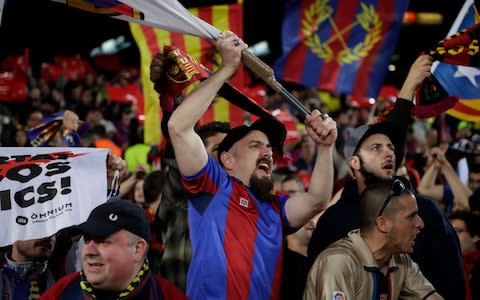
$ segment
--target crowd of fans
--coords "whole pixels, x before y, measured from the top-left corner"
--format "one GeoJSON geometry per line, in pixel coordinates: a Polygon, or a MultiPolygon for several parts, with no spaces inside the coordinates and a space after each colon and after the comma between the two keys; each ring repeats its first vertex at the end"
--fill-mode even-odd
{"type": "MultiPolygon", "coordinates": [[[[186,271],[191,258],[186,202],[180,183],[180,177],[171,147],[166,141],[160,145],[146,145],[143,141],[143,123],[137,114],[136,104],[111,101],[104,89],[104,84],[125,85],[140,80],[137,73],[126,69],[114,77],[93,68],[80,80],[68,80],[62,76],[51,82],[29,71],[27,100],[0,104],[0,143],[2,147],[31,147],[28,130],[43,124],[46,117],[58,112],[74,112],[80,120],[77,132],[80,138],[80,146],[87,147],[109,148],[115,155],[126,160],[129,172],[121,178],[120,196],[136,203],[145,210],[152,234],[148,255],[151,269],[170,280],[181,289],[186,290],[186,271]]],[[[405,146],[405,158],[398,167],[397,174],[408,178],[415,192],[433,200],[450,220],[459,237],[467,283],[467,299],[480,299],[480,121],[475,123],[457,119],[443,113],[430,119],[411,118],[408,122],[407,142],[405,146]]],[[[336,121],[338,134],[333,153],[335,183],[330,206],[338,200],[346,179],[352,176],[345,157],[344,144],[354,128],[377,121],[387,114],[395,101],[395,97],[377,99],[376,104],[361,102],[346,96],[338,97],[338,109],[330,110],[316,90],[294,85],[287,85],[291,92],[309,109],[318,108],[336,121]]],[[[283,155],[276,162],[272,176],[275,191],[291,196],[300,191],[307,191],[314,183],[310,179],[316,156],[315,142],[308,136],[301,116],[277,93],[265,87],[264,105],[274,115],[280,112],[288,114],[296,124],[296,130],[283,146],[283,155]]],[[[55,244],[55,238],[51,237],[41,242],[50,244],[47,252],[18,255],[30,246],[19,241],[5,250],[5,265],[0,271],[6,273],[9,265],[33,259],[35,267],[33,272],[20,275],[28,284],[16,292],[14,299],[22,299],[33,291],[38,295],[54,282],[53,278],[68,273],[61,262],[53,260],[46,273],[44,262],[52,258],[53,249],[65,255],[71,255],[72,242],[55,244]]],[[[320,213],[294,234],[285,237],[284,280],[282,284],[282,299],[293,299],[302,293],[308,271],[307,250],[309,241],[320,213]]],[[[229,123],[215,123],[214,127],[196,128],[209,153],[214,155],[220,141],[230,129],[229,123]],[[221,139],[209,140],[222,132],[221,139]]],[[[49,141],[49,146],[64,146],[61,132],[49,141]]],[[[80,271],[78,264],[69,270],[80,271]]],[[[66,238],[60,234],[56,240],[66,238]]],[[[0,288],[6,289],[8,285],[2,284],[0,288]]],[[[245,122],[254,122],[253,117],[245,122]]]]}

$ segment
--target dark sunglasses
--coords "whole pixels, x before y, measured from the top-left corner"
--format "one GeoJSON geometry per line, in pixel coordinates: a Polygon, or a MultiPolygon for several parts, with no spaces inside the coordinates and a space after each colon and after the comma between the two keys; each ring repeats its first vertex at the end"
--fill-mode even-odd
{"type": "Polygon", "coordinates": [[[406,187],[404,183],[399,179],[395,179],[392,183],[392,185],[390,189],[390,191],[383,204],[381,208],[377,217],[380,217],[383,213],[388,204],[390,203],[393,196],[398,196],[403,192],[405,191],[406,187]]]}

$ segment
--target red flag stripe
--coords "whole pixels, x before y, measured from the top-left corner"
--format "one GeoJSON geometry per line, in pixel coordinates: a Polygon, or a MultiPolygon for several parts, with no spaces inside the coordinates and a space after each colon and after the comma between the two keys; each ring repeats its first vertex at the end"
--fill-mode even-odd
{"type": "Polygon", "coordinates": [[[188,49],[186,49],[184,38],[184,35],[176,32],[171,32],[170,35],[171,42],[172,46],[185,50],[188,54],[188,49]]]}
{"type": "Polygon", "coordinates": [[[478,110],[466,105],[459,101],[452,109],[464,114],[475,116],[475,115],[480,116],[480,110],[478,110]]]}
{"type": "MultiPolygon", "coordinates": [[[[211,70],[215,72],[215,69],[212,61],[213,57],[210,54],[214,52],[209,53],[208,49],[213,46],[207,41],[201,38],[200,42],[201,52],[198,61],[204,65],[211,70]]],[[[205,7],[198,10],[198,17],[203,20],[215,26],[215,24],[212,24],[212,7],[205,7]]],[[[204,124],[215,120],[214,108],[215,104],[214,102],[203,115],[201,119],[201,123],[204,124]]]]}
{"type": "MultiPolygon", "coordinates": [[[[331,30],[330,36],[338,35],[336,30],[341,31],[341,29],[347,27],[355,18],[357,7],[358,6],[357,1],[349,0],[351,1],[338,1],[335,9],[336,13],[331,30]]],[[[337,79],[341,69],[337,60],[338,59],[333,59],[328,62],[324,62],[317,86],[329,90],[335,90],[337,82],[337,79]]],[[[330,48],[334,54],[339,53],[344,47],[348,47],[348,41],[351,31],[349,31],[344,34],[342,34],[330,43],[330,48]]]]}
{"type": "MultiPolygon", "coordinates": [[[[200,58],[200,63],[206,66],[208,67],[206,68],[212,69],[212,57],[209,57],[210,51],[207,51],[207,49],[212,48],[211,44],[208,40],[204,39],[200,39],[201,48],[202,54],[200,58]]],[[[199,13],[198,17],[203,20],[210,24],[212,24],[212,7],[204,7],[206,8],[199,9],[199,13]]]]}
{"type": "MultiPolygon", "coordinates": [[[[383,37],[380,42],[375,45],[373,49],[369,52],[367,57],[363,58],[361,62],[361,65],[358,70],[354,86],[352,91],[352,95],[364,96],[368,94],[368,84],[370,77],[371,70],[374,66],[377,57],[383,46],[383,44],[390,28],[393,18],[389,17],[390,21],[382,26],[382,30],[381,35],[383,37]]],[[[384,15],[392,16],[395,6],[396,1],[380,1],[379,0],[376,11],[389,12],[384,15]]]]}
{"type": "MultiPolygon", "coordinates": [[[[235,4],[230,6],[230,8],[228,12],[229,16],[229,26],[233,32],[235,32],[239,37],[243,38],[243,6],[239,4],[235,4]]],[[[243,124],[243,118],[244,112],[240,108],[235,105],[229,104],[229,121],[232,126],[237,126],[243,124]]],[[[241,87],[245,86],[244,79],[245,73],[242,66],[240,67],[232,78],[231,81],[234,86],[241,87]]]]}
{"type": "Polygon", "coordinates": [[[302,77],[303,73],[303,68],[299,68],[298,65],[304,65],[307,55],[310,50],[303,42],[306,38],[302,31],[302,27],[301,23],[305,18],[305,13],[313,1],[302,1],[300,6],[300,18],[298,19],[299,41],[295,47],[291,52],[286,60],[284,69],[283,73],[286,80],[290,80],[294,82],[301,82],[302,77]],[[290,57],[295,57],[295,59],[291,59],[290,57]]]}
{"type": "Polygon", "coordinates": [[[159,52],[163,52],[163,50],[159,48],[159,43],[153,28],[148,26],[140,26],[141,29],[145,37],[145,39],[147,43],[148,48],[149,48],[152,55],[153,55],[159,52]]]}

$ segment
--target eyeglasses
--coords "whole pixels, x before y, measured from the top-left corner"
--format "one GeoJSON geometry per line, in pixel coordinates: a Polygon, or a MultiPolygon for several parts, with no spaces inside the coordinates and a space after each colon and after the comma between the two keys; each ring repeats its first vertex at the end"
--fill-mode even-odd
{"type": "Polygon", "coordinates": [[[384,202],[382,207],[381,208],[377,217],[380,217],[383,213],[385,209],[391,201],[392,197],[394,196],[398,196],[403,192],[405,191],[406,187],[404,183],[399,179],[395,179],[392,183],[392,185],[390,189],[390,191],[384,202]]]}

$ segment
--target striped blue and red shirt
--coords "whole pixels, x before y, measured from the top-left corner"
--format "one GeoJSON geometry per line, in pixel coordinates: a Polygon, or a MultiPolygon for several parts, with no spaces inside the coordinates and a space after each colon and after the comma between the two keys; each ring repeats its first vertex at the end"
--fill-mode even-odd
{"type": "Polygon", "coordinates": [[[209,156],[208,162],[197,174],[183,178],[182,182],[189,199],[189,209],[188,214],[193,256],[189,268],[187,282],[187,294],[190,299],[278,299],[281,279],[282,261],[282,233],[283,227],[287,228],[288,224],[285,214],[285,204],[287,197],[278,197],[273,201],[267,202],[256,199],[247,186],[240,181],[228,175],[216,161],[209,156]]]}

